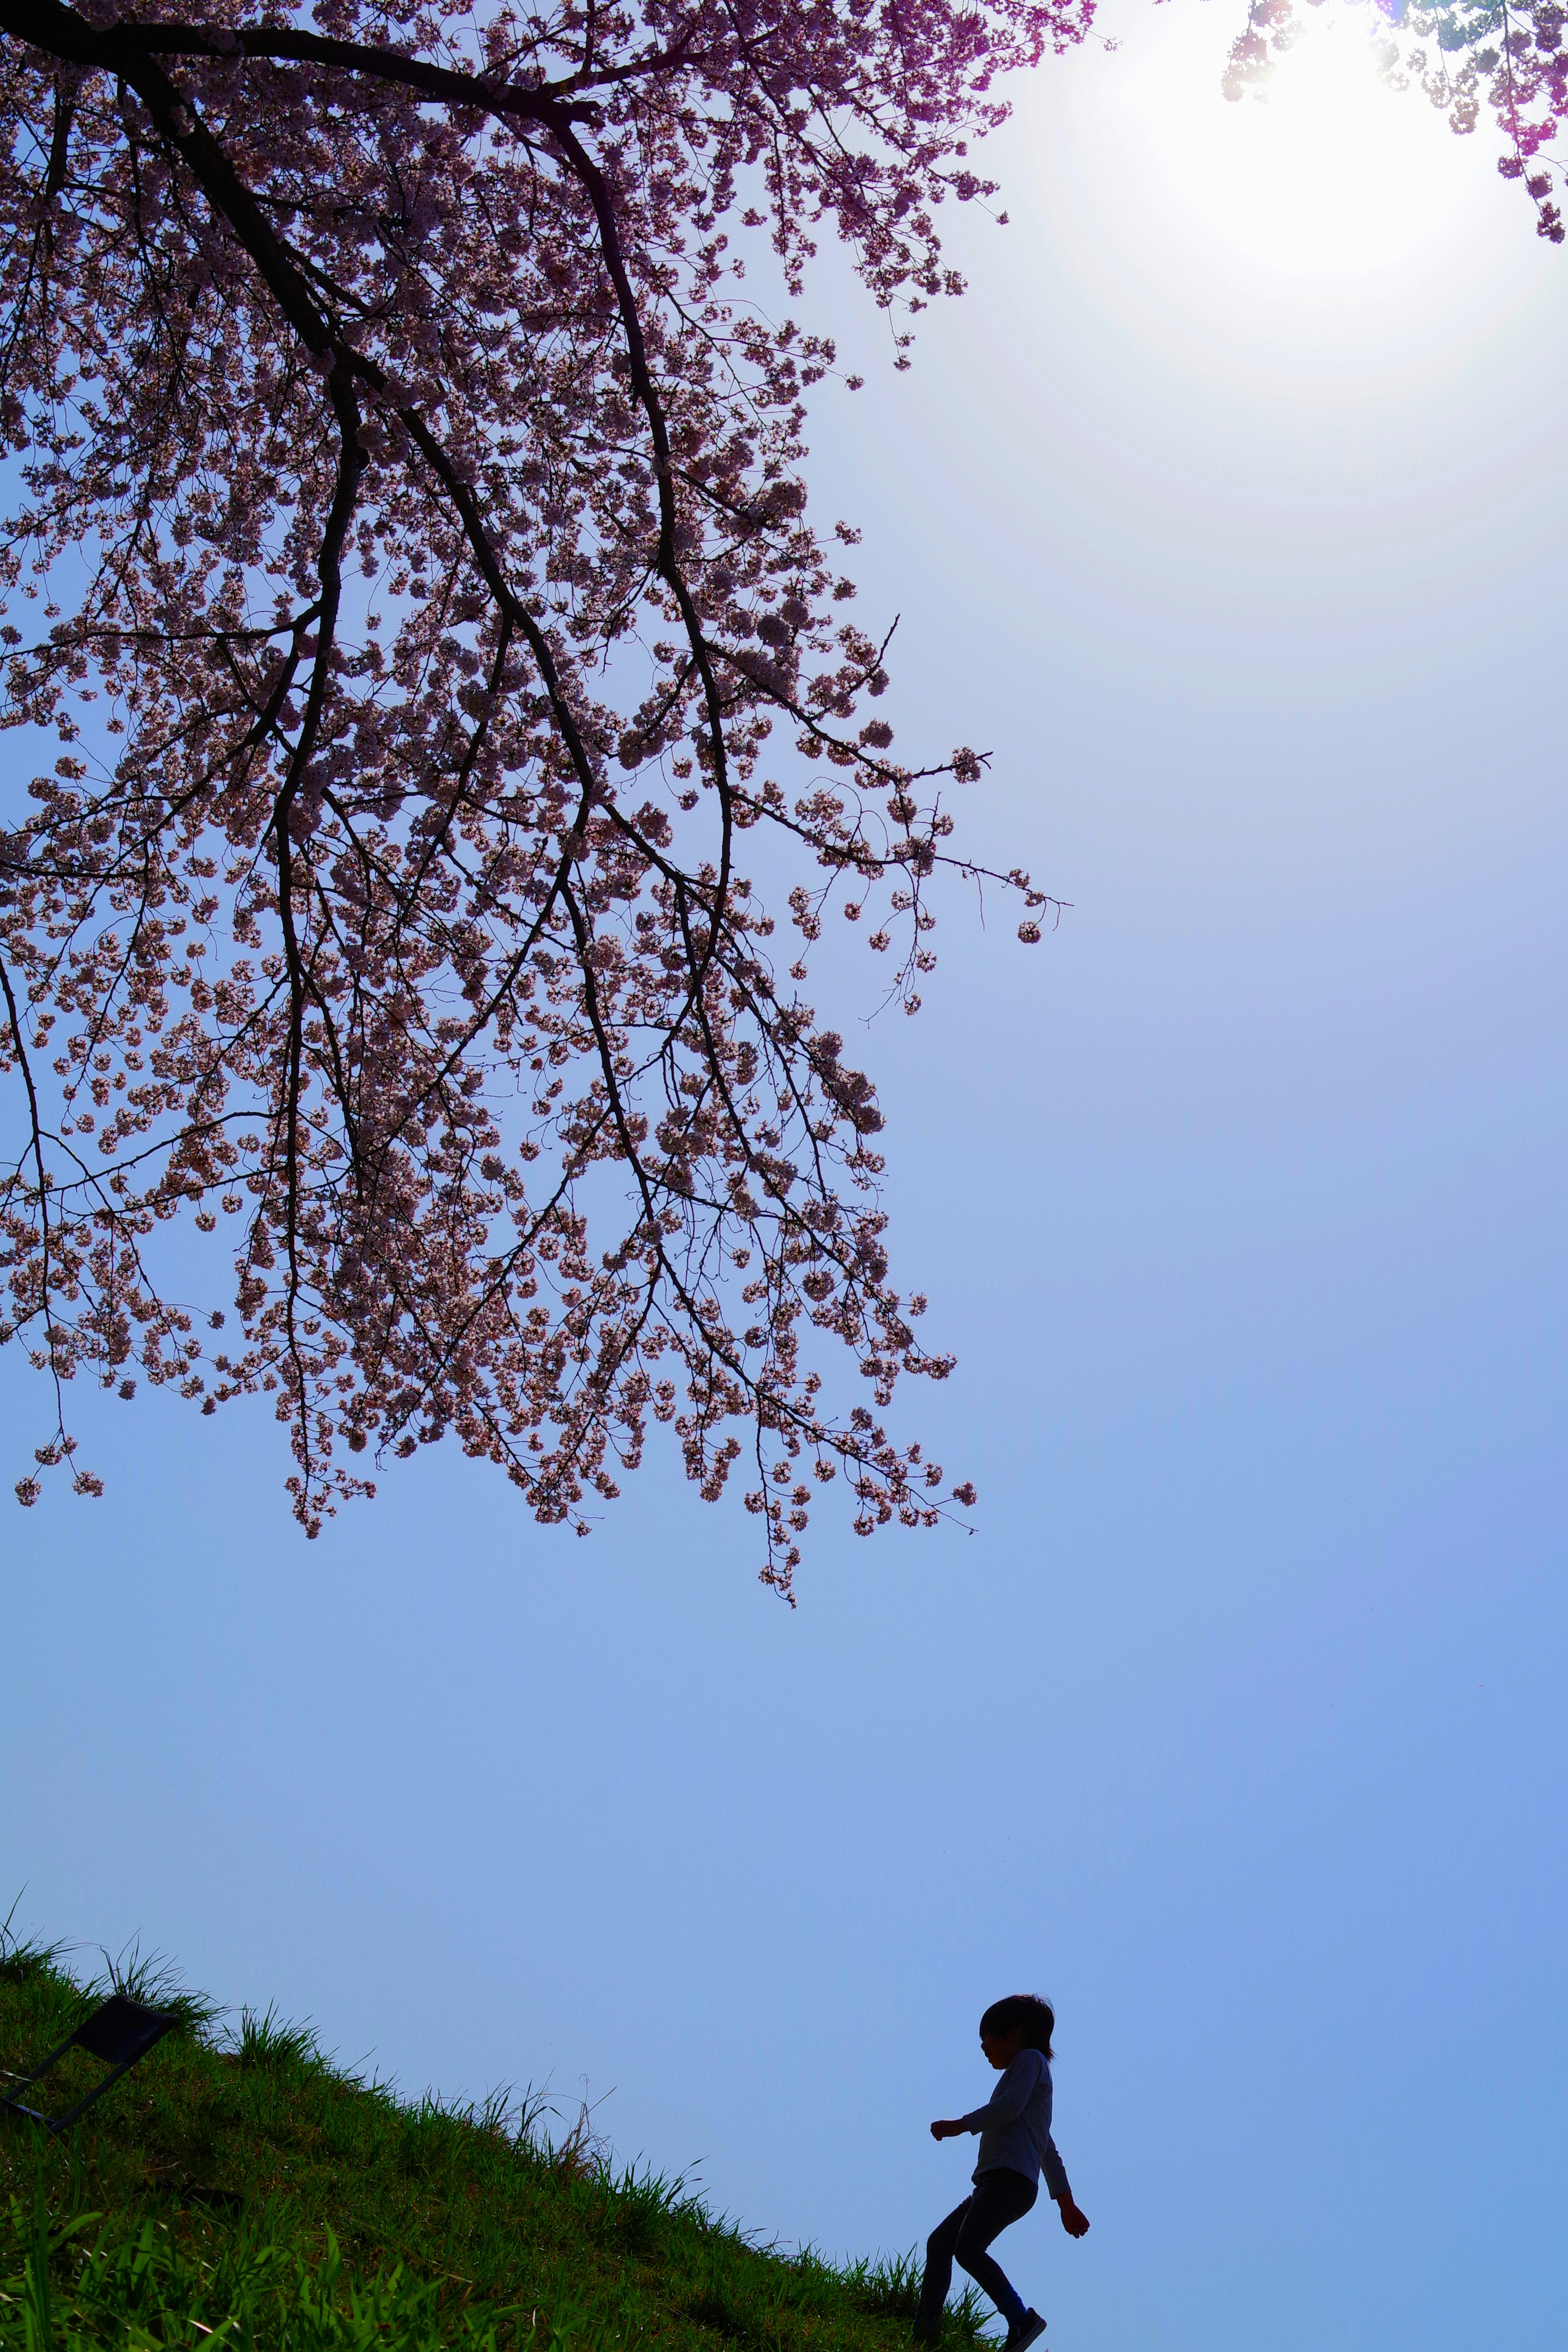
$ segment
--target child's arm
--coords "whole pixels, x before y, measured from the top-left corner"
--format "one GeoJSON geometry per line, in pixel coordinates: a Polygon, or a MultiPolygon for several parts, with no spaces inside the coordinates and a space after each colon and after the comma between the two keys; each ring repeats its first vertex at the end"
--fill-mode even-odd
{"type": "Polygon", "coordinates": [[[1037,2068],[1032,2072],[1016,2057],[1004,2073],[987,2104],[960,2118],[934,2121],[930,2127],[933,2137],[939,2141],[951,2137],[979,2133],[996,2124],[1010,2123],[1021,2113],[1038,2079],[1037,2068]]]}
{"type": "Polygon", "coordinates": [[[1075,2239],[1083,2237],[1089,2228],[1089,2221],[1074,2201],[1062,2159],[1053,2139],[1048,2137],[1044,2169],[1048,2193],[1058,2205],[1064,2229],[1075,2239]]]}
{"type": "Polygon", "coordinates": [[[932,2136],[939,2139],[964,2134],[978,2134],[994,2126],[1013,2122],[1025,2107],[1038,2080],[1038,2067],[1031,2071],[1023,2061],[1035,2053],[1026,2053],[1007,2066],[986,2105],[962,2117],[931,2124],[932,2136]]]}

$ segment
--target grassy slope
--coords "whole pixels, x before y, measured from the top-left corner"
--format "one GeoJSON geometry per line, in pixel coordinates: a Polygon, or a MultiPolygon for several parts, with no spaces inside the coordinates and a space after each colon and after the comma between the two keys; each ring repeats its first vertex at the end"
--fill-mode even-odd
{"type": "MultiPolygon", "coordinates": [[[[399,2102],[384,2088],[334,2070],[305,2034],[247,2014],[237,2035],[218,2035],[198,2002],[186,2002],[187,2029],[169,2037],[87,2116],[66,2148],[0,2114],[0,2347],[41,2352],[45,2343],[275,2347],[483,2346],[655,2352],[904,2352],[919,2273],[900,2261],[836,2269],[805,2252],[792,2258],[757,2246],[670,2183],[650,2175],[616,2174],[578,2140],[555,2149],[526,2117],[399,2102]]],[[[14,2074],[34,2064],[85,2014],[89,1996],[50,1956],[0,1942],[0,2066],[14,2074]]],[[[57,2113],[101,2071],[75,2053],[48,2084],[57,2113]]],[[[966,2352],[981,2318],[972,2293],[946,2319],[947,2352],[966,2352]]],[[[144,1979],[126,1990],[168,1994],[144,1979]]]]}

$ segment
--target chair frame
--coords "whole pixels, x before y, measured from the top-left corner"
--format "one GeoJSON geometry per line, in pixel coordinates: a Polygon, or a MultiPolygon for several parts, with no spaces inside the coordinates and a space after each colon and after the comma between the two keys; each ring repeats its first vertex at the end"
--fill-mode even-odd
{"type": "Polygon", "coordinates": [[[116,2009],[134,2013],[127,2020],[128,2030],[134,2037],[133,2046],[90,2091],[60,2116],[52,2116],[26,2104],[16,2093],[0,2093],[0,2108],[19,2115],[59,2137],[167,2034],[180,2022],[179,2012],[155,2009],[117,1992],[103,2001],[68,2035],[30,2074],[13,2078],[19,2091],[29,2090],[45,2077],[70,2048],[80,2046],[97,2057],[89,2039],[92,2027],[116,2009]]]}

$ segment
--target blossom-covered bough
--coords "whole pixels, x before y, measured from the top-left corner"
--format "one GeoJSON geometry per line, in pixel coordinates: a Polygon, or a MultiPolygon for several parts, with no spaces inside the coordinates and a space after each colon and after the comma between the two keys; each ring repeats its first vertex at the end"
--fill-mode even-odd
{"type": "MultiPolygon", "coordinates": [[[[130,1397],[140,1376],[201,1402],[269,1391],[292,1439],[294,1511],[311,1533],[367,1465],[447,1433],[507,1470],[542,1520],[574,1520],[641,1457],[648,1419],[670,1423],[706,1496],[743,1460],[770,1580],[788,1591],[814,1481],[847,1476],[860,1530],[973,1500],[882,1423],[900,1372],[942,1377],[887,1261],[875,1090],[800,992],[827,909],[857,920],[909,1011],[931,963],[932,877],[979,873],[951,845],[950,793],[981,761],[902,766],[879,716],[886,646],[854,624],[839,542],[805,519],[802,400],[833,348],[748,299],[747,259],[795,301],[816,236],[841,238],[903,351],[908,312],[946,288],[936,208],[987,191],[969,148],[1003,117],[998,78],[1082,37],[1089,0],[567,0],[546,10],[323,0],[312,9],[0,0],[5,131],[0,148],[0,585],[8,776],[0,803],[1,1326],[54,1385],[55,1424],[37,1461],[78,1467],[62,1390],[80,1371],[130,1397]],[[865,1386],[847,1412],[830,1403],[838,1349],[865,1386]]],[[[1016,871],[1023,937],[1050,902],[1016,871]]]]}

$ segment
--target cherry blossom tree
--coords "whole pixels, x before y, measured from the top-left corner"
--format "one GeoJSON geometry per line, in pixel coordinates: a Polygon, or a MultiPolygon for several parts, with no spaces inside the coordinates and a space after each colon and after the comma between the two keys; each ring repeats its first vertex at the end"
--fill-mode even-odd
{"type": "Polygon", "coordinates": [[[891,1002],[916,1011],[943,875],[1011,889],[1030,941],[1049,902],[1023,872],[986,877],[954,846],[950,797],[982,770],[974,752],[907,765],[881,716],[887,641],[854,620],[848,530],[806,520],[803,395],[836,362],[831,342],[792,321],[817,240],[838,239],[905,353],[911,312],[955,285],[937,233],[942,204],[990,194],[972,151],[1003,119],[1002,77],[1082,37],[1089,0],[551,0],[550,7],[322,0],[315,6],[0,0],[0,403],[4,703],[15,780],[0,803],[0,1078],[11,1139],[0,1173],[1,1327],[52,1385],[51,1434],[37,1456],[97,1492],[67,1425],[66,1383],[172,1384],[204,1411],[261,1391],[289,1432],[294,1512],[310,1534],[374,1463],[444,1436],[505,1468],[541,1520],[578,1524],[668,1423],[705,1497],[741,1463],[771,1582],[788,1591],[816,1482],[845,1477],[861,1532],[974,1500],[884,1422],[900,1375],[945,1376],[888,1260],[876,1090],[802,992],[828,916],[858,925],[891,1002]]]}

